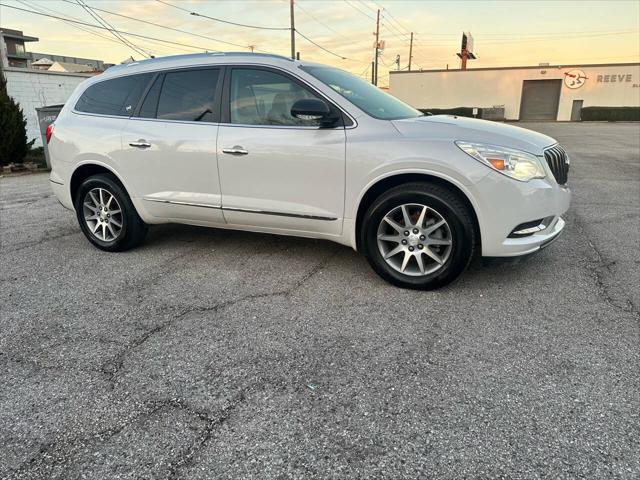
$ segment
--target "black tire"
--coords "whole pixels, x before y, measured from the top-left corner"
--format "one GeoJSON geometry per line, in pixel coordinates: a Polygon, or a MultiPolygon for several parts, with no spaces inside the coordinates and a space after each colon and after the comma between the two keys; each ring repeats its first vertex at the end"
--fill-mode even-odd
{"type": "Polygon", "coordinates": [[[98,174],[86,178],[78,188],[74,202],[77,218],[81,229],[89,241],[99,249],[112,252],[123,251],[133,248],[143,242],[147,232],[147,227],[137,213],[128,194],[117,180],[111,174],[98,174]],[[97,188],[104,189],[114,197],[122,212],[118,217],[122,224],[117,238],[105,241],[92,233],[85,219],[85,209],[83,203],[88,193],[97,188]]]}
{"type": "Polygon", "coordinates": [[[425,182],[404,184],[393,188],[383,194],[373,202],[364,215],[360,232],[360,244],[364,254],[372,267],[382,278],[399,287],[412,289],[431,290],[447,285],[460,276],[468,266],[474,254],[476,235],[472,214],[467,206],[456,193],[442,186],[425,182]],[[417,276],[413,276],[402,273],[389,265],[378,247],[378,228],[384,217],[395,208],[405,204],[420,204],[436,210],[449,226],[451,244],[447,258],[435,272],[417,276]]]}

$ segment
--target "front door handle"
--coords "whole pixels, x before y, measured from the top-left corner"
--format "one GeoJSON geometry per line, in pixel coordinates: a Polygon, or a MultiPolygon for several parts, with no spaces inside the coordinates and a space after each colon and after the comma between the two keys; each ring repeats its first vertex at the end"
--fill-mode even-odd
{"type": "Polygon", "coordinates": [[[143,149],[151,147],[151,144],[146,141],[147,140],[139,139],[138,141],[132,142],[129,143],[130,146],[143,149]]]}
{"type": "Polygon", "coordinates": [[[226,154],[237,155],[247,155],[249,152],[245,149],[242,147],[238,145],[235,146],[231,148],[224,148],[223,147],[222,152],[226,154]]]}

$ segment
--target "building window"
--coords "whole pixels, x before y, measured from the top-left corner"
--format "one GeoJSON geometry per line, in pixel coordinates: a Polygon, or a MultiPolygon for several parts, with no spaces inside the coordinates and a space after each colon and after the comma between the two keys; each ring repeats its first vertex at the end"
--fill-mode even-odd
{"type": "Polygon", "coordinates": [[[22,68],[27,68],[27,61],[23,60],[9,59],[8,61],[9,67],[22,68]]]}

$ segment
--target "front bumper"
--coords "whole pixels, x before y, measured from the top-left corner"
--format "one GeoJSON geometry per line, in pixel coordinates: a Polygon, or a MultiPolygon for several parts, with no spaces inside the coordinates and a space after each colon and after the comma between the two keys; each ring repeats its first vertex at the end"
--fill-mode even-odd
{"type": "Polygon", "coordinates": [[[478,217],[480,225],[482,248],[482,255],[486,257],[511,257],[533,253],[555,240],[563,231],[565,223],[561,216],[568,210],[571,198],[571,192],[568,188],[558,185],[553,178],[537,179],[526,182],[519,182],[494,172],[475,184],[479,212],[478,217]],[[547,217],[553,217],[546,229],[530,235],[518,238],[509,238],[510,234],[518,225],[547,217]]]}

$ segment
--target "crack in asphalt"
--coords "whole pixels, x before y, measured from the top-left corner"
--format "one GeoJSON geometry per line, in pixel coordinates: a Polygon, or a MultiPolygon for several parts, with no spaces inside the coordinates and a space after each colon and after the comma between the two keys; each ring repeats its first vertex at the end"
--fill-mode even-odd
{"type": "Polygon", "coordinates": [[[19,247],[11,249],[0,248],[3,253],[13,253],[21,251],[29,248],[33,248],[37,246],[51,241],[70,236],[77,235],[81,233],[78,228],[74,228],[73,231],[66,231],[65,233],[61,233],[57,235],[48,235],[38,240],[30,241],[26,242],[22,242],[19,247]]]}
{"type": "Polygon", "coordinates": [[[187,449],[184,453],[180,454],[176,462],[172,464],[167,476],[167,480],[174,480],[178,478],[179,471],[194,464],[195,457],[206,445],[213,436],[215,431],[229,419],[231,415],[241,404],[246,402],[246,397],[244,392],[240,392],[237,396],[224,407],[220,411],[216,417],[212,417],[208,414],[204,412],[200,412],[189,409],[188,412],[199,417],[202,420],[206,421],[206,426],[201,434],[187,449]]]}
{"type": "Polygon", "coordinates": [[[606,303],[618,310],[631,314],[640,322],[640,311],[631,299],[627,295],[623,300],[625,305],[620,305],[618,300],[612,295],[611,291],[612,287],[605,281],[604,271],[612,272],[611,267],[615,265],[616,261],[612,260],[608,260],[602,251],[597,246],[590,236],[585,223],[580,213],[574,212],[576,226],[581,232],[586,240],[588,245],[595,255],[597,264],[587,263],[587,269],[591,271],[594,277],[596,285],[601,296],[606,303]]]}
{"type": "MultiPolygon", "coordinates": [[[[8,472],[17,477],[33,478],[37,470],[49,461],[46,468],[50,470],[69,461],[69,457],[74,453],[74,449],[78,444],[94,446],[98,444],[102,444],[136,422],[144,421],[164,409],[174,409],[183,411],[205,423],[202,433],[194,440],[176,460],[170,463],[168,479],[173,479],[177,474],[178,470],[190,464],[195,455],[202,449],[213,435],[216,428],[225,423],[234,410],[246,400],[244,392],[242,392],[215,415],[205,411],[196,410],[180,399],[152,400],[144,403],[143,411],[126,419],[118,425],[111,427],[80,437],[71,438],[61,442],[55,440],[41,445],[37,453],[17,467],[8,472]]],[[[47,478],[51,477],[40,471],[47,478]]]]}
{"type": "Polygon", "coordinates": [[[129,354],[147,342],[150,338],[172,326],[181,319],[192,313],[216,313],[222,310],[242,302],[264,298],[280,296],[291,296],[314,276],[324,269],[329,262],[336,256],[339,250],[335,249],[327,258],[317,264],[290,287],[271,292],[252,294],[245,295],[235,299],[226,301],[210,306],[206,306],[186,307],[180,311],[167,321],[153,327],[137,338],[127,346],[112,359],[104,363],[101,369],[107,375],[112,389],[115,388],[116,378],[123,366],[126,358],[129,354]]]}
{"type": "MultiPolygon", "coordinates": [[[[51,459],[51,467],[64,463],[65,457],[72,452],[74,446],[79,443],[91,442],[94,443],[102,443],[121,432],[128,426],[140,419],[143,419],[156,413],[165,406],[165,402],[150,402],[146,405],[147,409],[142,411],[118,425],[104,429],[86,436],[67,439],[62,442],[63,447],[58,439],[42,444],[39,448],[37,453],[9,473],[16,475],[20,475],[37,468],[48,459],[51,459]],[[59,447],[57,459],[53,452],[59,447]]],[[[32,478],[31,475],[26,478],[32,478]]]]}

